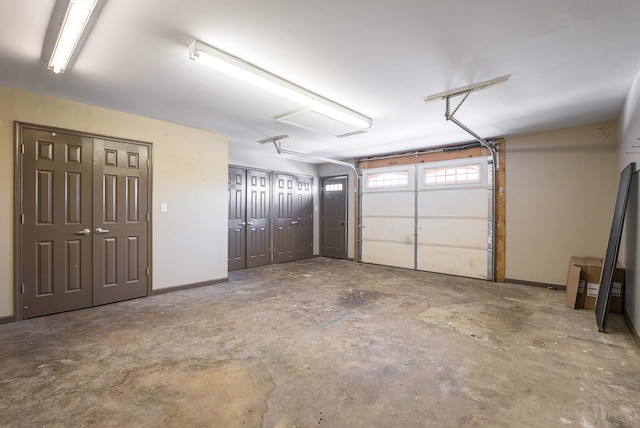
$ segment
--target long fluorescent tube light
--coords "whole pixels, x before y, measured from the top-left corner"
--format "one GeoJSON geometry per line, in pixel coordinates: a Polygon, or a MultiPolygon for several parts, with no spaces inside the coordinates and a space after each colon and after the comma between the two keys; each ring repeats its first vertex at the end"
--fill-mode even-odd
{"type": "Polygon", "coordinates": [[[316,112],[341,122],[363,130],[371,127],[372,119],[292,83],[252,64],[225,52],[195,40],[189,45],[189,57],[193,60],[218,71],[310,108],[316,112]]]}
{"type": "Polygon", "coordinates": [[[64,72],[93,11],[98,0],[70,0],[67,7],[66,11],[48,67],[55,73],[59,73],[64,72]]]}
{"type": "Polygon", "coordinates": [[[477,83],[459,88],[436,94],[429,96],[425,98],[424,102],[427,103],[443,100],[447,98],[463,95],[469,93],[486,89],[491,87],[498,86],[507,82],[511,75],[506,75],[497,78],[477,83]]]}

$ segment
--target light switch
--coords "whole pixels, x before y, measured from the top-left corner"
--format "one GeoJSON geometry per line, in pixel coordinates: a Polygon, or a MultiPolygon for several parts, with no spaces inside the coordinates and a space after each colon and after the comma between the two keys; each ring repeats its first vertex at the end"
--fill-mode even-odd
{"type": "Polygon", "coordinates": [[[162,202],[161,204],[160,202],[160,212],[167,212],[167,204],[166,202],[162,202]]]}

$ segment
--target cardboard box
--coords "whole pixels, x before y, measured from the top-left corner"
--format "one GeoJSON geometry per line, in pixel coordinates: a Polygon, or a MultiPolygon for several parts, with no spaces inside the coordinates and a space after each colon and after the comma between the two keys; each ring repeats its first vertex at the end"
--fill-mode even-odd
{"type": "Polygon", "coordinates": [[[599,287],[602,273],[602,264],[601,259],[591,257],[587,257],[586,262],[588,266],[587,271],[587,279],[584,306],[585,309],[595,309],[599,291],[599,287]]]}
{"type": "Polygon", "coordinates": [[[584,303],[585,291],[588,267],[585,258],[579,257],[572,257],[570,260],[569,269],[566,286],[566,305],[575,309],[584,307],[584,303]]]}
{"type": "MultiPolygon", "coordinates": [[[[603,259],[591,257],[571,257],[566,289],[566,302],[569,307],[578,308],[582,307],[593,310],[596,308],[603,267],[603,259]]],[[[609,313],[623,313],[623,308],[625,273],[624,267],[618,262],[614,271],[609,308],[609,313]]]]}
{"type": "Polygon", "coordinates": [[[614,271],[609,310],[610,313],[623,313],[624,293],[625,274],[625,270],[623,266],[618,262],[614,271]]]}

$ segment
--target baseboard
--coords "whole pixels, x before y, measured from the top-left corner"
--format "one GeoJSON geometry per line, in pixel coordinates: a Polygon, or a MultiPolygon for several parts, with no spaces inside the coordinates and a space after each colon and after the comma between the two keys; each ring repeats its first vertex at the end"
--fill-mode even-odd
{"type": "Polygon", "coordinates": [[[14,316],[6,316],[4,317],[0,317],[0,325],[4,324],[8,324],[16,321],[14,316]]]}
{"type": "Polygon", "coordinates": [[[206,281],[194,283],[164,288],[152,290],[151,295],[156,295],[168,293],[178,291],[185,290],[218,284],[228,282],[228,277],[219,279],[206,281]]]}
{"type": "Polygon", "coordinates": [[[624,318],[631,332],[637,346],[640,348],[640,336],[634,326],[629,316],[626,311],[627,310],[623,310],[623,312],[624,318]]]}
{"type": "Polygon", "coordinates": [[[505,278],[504,282],[509,283],[532,286],[551,289],[558,290],[562,290],[562,291],[566,290],[566,286],[562,285],[546,283],[515,279],[505,278]]]}

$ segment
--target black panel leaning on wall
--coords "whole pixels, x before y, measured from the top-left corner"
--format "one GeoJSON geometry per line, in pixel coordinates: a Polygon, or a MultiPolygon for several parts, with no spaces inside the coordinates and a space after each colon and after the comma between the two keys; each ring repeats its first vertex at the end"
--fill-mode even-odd
{"type": "Polygon", "coordinates": [[[599,332],[605,332],[612,290],[614,271],[617,263],[624,220],[632,177],[635,172],[635,162],[632,162],[622,171],[620,181],[608,244],[603,266],[598,295],[595,314],[599,332]]]}

